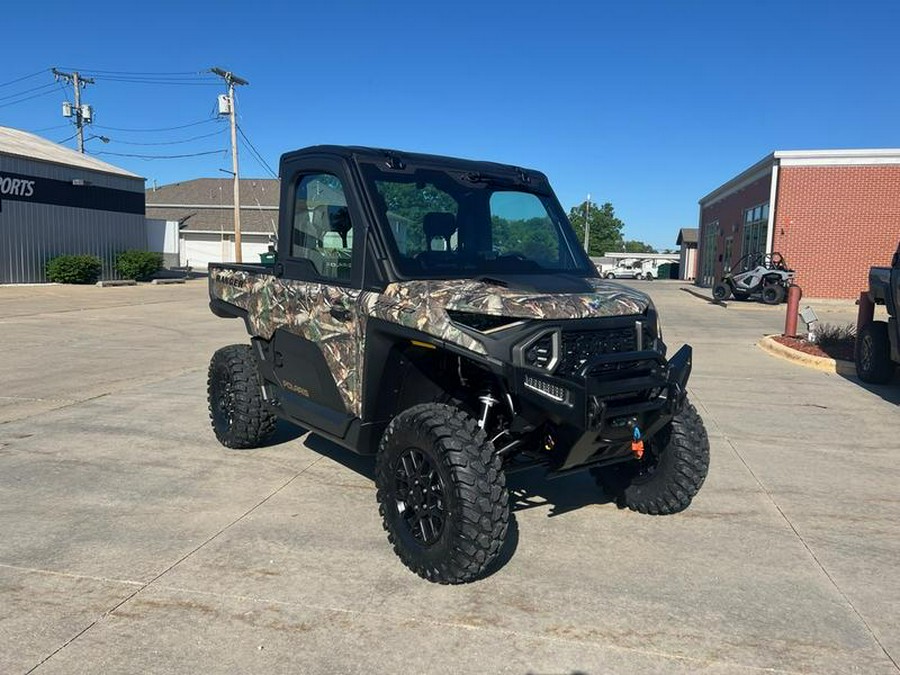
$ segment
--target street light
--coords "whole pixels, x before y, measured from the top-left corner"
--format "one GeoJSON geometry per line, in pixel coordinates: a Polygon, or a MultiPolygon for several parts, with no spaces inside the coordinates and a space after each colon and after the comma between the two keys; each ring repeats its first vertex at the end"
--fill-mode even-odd
{"type": "Polygon", "coordinates": [[[86,138],[85,141],[86,142],[92,139],[98,139],[105,144],[107,144],[110,142],[110,138],[107,137],[102,135],[91,135],[86,138]]]}

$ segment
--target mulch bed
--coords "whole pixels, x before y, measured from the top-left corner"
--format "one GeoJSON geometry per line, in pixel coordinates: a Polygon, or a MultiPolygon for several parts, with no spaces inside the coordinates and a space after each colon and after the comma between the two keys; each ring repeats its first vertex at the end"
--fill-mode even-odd
{"type": "Polygon", "coordinates": [[[810,355],[821,357],[850,361],[854,361],[854,353],[855,341],[845,341],[839,344],[824,347],[801,338],[796,338],[780,336],[774,336],[773,339],[783,345],[810,355]]]}

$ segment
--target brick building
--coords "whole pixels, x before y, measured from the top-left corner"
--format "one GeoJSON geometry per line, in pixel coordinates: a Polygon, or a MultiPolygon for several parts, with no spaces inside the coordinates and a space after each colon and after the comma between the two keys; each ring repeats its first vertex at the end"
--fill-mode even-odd
{"type": "Polygon", "coordinates": [[[776,151],[699,200],[698,268],[697,283],[710,287],[721,275],[725,267],[750,252],[780,252],[797,274],[797,282],[807,297],[836,298],[854,298],[867,285],[867,271],[870,266],[888,264],[900,238],[900,149],[776,151]]]}

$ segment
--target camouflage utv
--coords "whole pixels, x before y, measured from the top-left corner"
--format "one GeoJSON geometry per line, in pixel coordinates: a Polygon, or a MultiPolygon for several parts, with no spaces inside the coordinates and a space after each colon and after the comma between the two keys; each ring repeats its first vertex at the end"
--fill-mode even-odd
{"type": "Polygon", "coordinates": [[[503,547],[510,515],[505,473],[535,466],[545,467],[550,478],[589,469],[603,490],[623,506],[656,516],[685,510],[702,485],[708,469],[709,447],[703,423],[686,396],[692,349],[685,345],[668,361],[656,310],[647,295],[602,279],[581,248],[544,174],[512,166],[357,147],[318,146],[283,155],[279,238],[275,265],[210,265],[210,307],[217,316],[243,318],[252,343],[221,348],[211,359],[208,388],[212,426],[221,444],[234,449],[265,445],[280,417],[359,453],[375,454],[377,498],[387,536],[403,563],[428,581],[463,584],[485,574],[503,547]]]}

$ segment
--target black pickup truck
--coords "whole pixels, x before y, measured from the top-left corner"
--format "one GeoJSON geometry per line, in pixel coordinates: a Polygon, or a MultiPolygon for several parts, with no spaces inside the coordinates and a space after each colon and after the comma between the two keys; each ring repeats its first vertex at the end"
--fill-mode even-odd
{"type": "Polygon", "coordinates": [[[669,358],[656,310],[648,295],[602,278],[582,249],[544,174],[514,166],[359,147],[318,146],[283,155],[279,238],[274,265],[210,265],[210,309],[220,317],[240,317],[246,324],[252,344],[223,347],[211,359],[208,394],[213,429],[221,444],[233,448],[259,447],[272,434],[276,418],[286,419],[359,453],[375,454],[377,498],[387,535],[400,559],[417,574],[438,583],[464,583],[482,575],[501,550],[510,516],[505,473],[541,465],[554,477],[590,469],[606,493],[633,510],[658,516],[685,510],[707,477],[709,442],[700,415],[686,398],[693,352],[685,345],[669,358]]]}
{"type": "Polygon", "coordinates": [[[869,272],[869,283],[868,296],[872,304],[885,306],[888,313],[888,321],[861,320],[856,345],[855,359],[857,374],[863,381],[873,383],[886,383],[892,379],[897,364],[900,364],[900,324],[898,324],[898,304],[900,304],[900,244],[889,267],[872,267],[869,272]]]}

